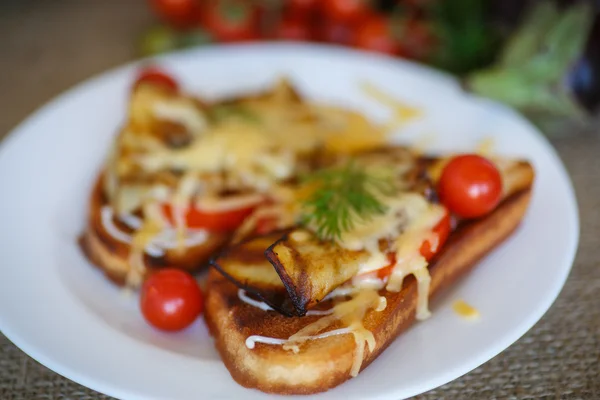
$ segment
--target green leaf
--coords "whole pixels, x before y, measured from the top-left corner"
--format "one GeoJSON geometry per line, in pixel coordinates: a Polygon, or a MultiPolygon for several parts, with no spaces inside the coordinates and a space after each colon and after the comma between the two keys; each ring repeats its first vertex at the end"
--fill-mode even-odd
{"type": "Polygon", "coordinates": [[[211,117],[214,120],[218,122],[228,118],[239,118],[249,122],[256,123],[260,122],[259,118],[256,114],[246,107],[240,104],[219,104],[212,107],[209,112],[211,117]]]}
{"type": "Polygon", "coordinates": [[[524,19],[517,30],[508,41],[501,57],[500,63],[505,66],[520,66],[521,63],[526,62],[537,53],[547,33],[558,20],[560,16],[558,11],[553,3],[544,1],[532,9],[524,19]]]}
{"type": "Polygon", "coordinates": [[[541,18],[535,25],[518,29],[501,56],[500,62],[490,68],[472,73],[465,81],[467,88],[476,93],[499,100],[523,111],[539,114],[546,113],[558,116],[581,118],[585,116],[583,110],[575,103],[565,82],[565,78],[573,65],[581,54],[590,31],[594,14],[588,3],[577,4],[559,15],[556,9],[551,10],[545,3],[541,3],[523,23],[528,25],[535,22],[529,18],[541,18]]]}
{"type": "Polygon", "coordinates": [[[491,61],[494,55],[497,41],[499,37],[493,26],[489,22],[487,16],[488,1],[484,0],[456,0],[454,1],[439,1],[433,3],[430,18],[435,34],[439,41],[436,52],[430,61],[437,66],[455,73],[462,74],[487,64],[491,61]]]}
{"type": "Polygon", "coordinates": [[[315,187],[314,192],[304,201],[302,210],[301,223],[314,229],[317,235],[324,240],[329,240],[341,237],[344,232],[350,231],[358,220],[367,220],[378,214],[386,213],[387,208],[380,200],[381,195],[391,195],[395,190],[392,174],[388,174],[381,171],[369,170],[352,162],[340,167],[327,169],[316,172],[304,178],[304,183],[315,187]]]}

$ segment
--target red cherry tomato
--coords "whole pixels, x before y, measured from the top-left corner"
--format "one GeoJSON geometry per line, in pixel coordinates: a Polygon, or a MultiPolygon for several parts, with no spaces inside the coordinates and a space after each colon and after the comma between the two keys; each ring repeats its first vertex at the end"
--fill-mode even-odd
{"type": "Polygon", "coordinates": [[[247,1],[241,0],[210,0],[206,2],[203,19],[205,27],[213,34],[216,39],[222,42],[229,42],[254,40],[259,38],[259,31],[258,26],[259,16],[258,9],[247,1]]]}
{"type": "Polygon", "coordinates": [[[327,43],[331,43],[343,45],[351,45],[355,39],[355,28],[354,28],[348,24],[340,23],[333,21],[322,21],[318,27],[317,34],[319,40],[327,43]]]}
{"type": "Polygon", "coordinates": [[[393,37],[390,26],[390,20],[380,15],[373,15],[365,20],[358,26],[354,45],[359,48],[385,54],[396,55],[401,54],[401,47],[399,42],[393,37]]]}
{"type": "Polygon", "coordinates": [[[299,41],[308,41],[312,39],[312,31],[308,19],[301,18],[293,15],[285,15],[278,23],[276,28],[275,37],[279,39],[299,41]]]}
{"type": "Polygon", "coordinates": [[[150,325],[165,331],[179,331],[189,326],[203,310],[203,298],[201,290],[195,280],[189,273],[175,269],[164,269],[150,276],[144,283],[141,290],[140,305],[143,316],[150,325]]]}
{"type": "Polygon", "coordinates": [[[158,85],[161,85],[169,89],[176,91],[178,90],[179,86],[176,80],[168,74],[156,67],[147,67],[139,72],[134,84],[134,87],[136,87],[140,84],[146,83],[158,85]]]}
{"type": "Polygon", "coordinates": [[[368,15],[371,9],[370,6],[370,1],[366,0],[322,0],[322,8],[323,14],[331,20],[342,23],[353,23],[368,15]]]}
{"type": "Polygon", "coordinates": [[[289,8],[289,10],[296,14],[302,14],[304,15],[311,12],[316,10],[319,0],[288,0],[287,5],[289,8]]]}
{"type": "MultiPolygon", "coordinates": [[[[242,223],[252,212],[255,207],[248,207],[219,212],[207,212],[191,207],[187,211],[185,216],[186,220],[186,225],[191,228],[206,229],[215,232],[225,232],[232,231],[239,227],[242,223]]],[[[170,204],[164,204],[163,210],[168,220],[174,224],[173,212],[170,204]]]]}
{"type": "Polygon", "coordinates": [[[178,27],[190,27],[198,20],[200,9],[199,3],[203,0],[148,0],[152,8],[164,21],[169,23],[178,27]]]}
{"type": "Polygon", "coordinates": [[[502,178],[498,170],[493,163],[480,155],[468,154],[455,157],[444,168],[438,185],[438,189],[441,201],[454,213],[463,218],[475,218],[483,216],[494,209],[501,200],[502,192],[502,178]]]}
{"type": "Polygon", "coordinates": [[[420,60],[427,59],[433,52],[437,43],[436,38],[430,25],[422,21],[413,19],[406,22],[403,27],[400,41],[403,51],[403,55],[409,58],[420,60]]]}

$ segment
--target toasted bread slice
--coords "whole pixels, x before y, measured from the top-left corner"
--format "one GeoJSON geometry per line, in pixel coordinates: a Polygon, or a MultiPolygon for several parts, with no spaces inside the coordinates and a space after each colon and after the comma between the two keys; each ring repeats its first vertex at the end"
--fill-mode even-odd
{"type": "MultiPolygon", "coordinates": [[[[95,184],[90,198],[87,225],[80,239],[81,246],[88,259],[105,273],[107,277],[117,284],[122,285],[126,283],[128,273],[130,269],[129,257],[131,245],[118,239],[108,231],[103,221],[102,212],[103,208],[108,206],[102,187],[102,176],[100,176],[95,184]]],[[[207,233],[206,238],[203,242],[197,245],[188,247],[182,250],[176,249],[169,249],[162,255],[158,257],[145,254],[144,259],[147,274],[164,267],[172,267],[194,272],[205,266],[208,259],[213,253],[221,248],[229,239],[229,235],[222,233],[207,233]]],[[[121,226],[120,228],[127,232],[127,227],[121,226]]]]}
{"type": "MultiPolygon", "coordinates": [[[[337,386],[350,378],[356,344],[353,335],[338,335],[305,342],[297,353],[284,349],[280,346],[258,343],[250,350],[245,343],[248,336],[257,335],[286,339],[320,318],[319,316],[287,317],[272,311],[264,311],[240,300],[237,287],[213,268],[209,274],[206,297],[205,318],[223,360],[234,379],[241,385],[270,393],[289,394],[309,394],[321,392],[337,386]]],[[[512,233],[517,227],[525,214],[530,198],[534,172],[527,162],[512,163],[503,173],[505,177],[505,197],[501,204],[492,212],[483,218],[461,223],[429,267],[431,278],[430,297],[434,296],[466,273],[483,257],[512,233]]],[[[403,331],[415,320],[417,301],[417,285],[412,276],[407,278],[400,292],[394,293],[383,290],[379,293],[387,299],[387,307],[382,311],[368,310],[363,321],[364,328],[372,332],[375,339],[374,351],[364,351],[361,370],[365,368],[403,331]]],[[[332,306],[327,300],[317,307],[325,309],[332,306]]],[[[342,328],[340,324],[333,324],[330,329],[342,328]]]]}

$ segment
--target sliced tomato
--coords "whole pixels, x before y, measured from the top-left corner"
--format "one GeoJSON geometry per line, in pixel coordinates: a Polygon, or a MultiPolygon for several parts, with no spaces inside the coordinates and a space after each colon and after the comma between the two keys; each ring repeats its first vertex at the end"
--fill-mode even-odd
{"type": "Polygon", "coordinates": [[[392,252],[387,254],[387,256],[389,263],[388,265],[378,270],[377,271],[377,275],[379,279],[384,279],[390,275],[396,263],[396,254],[392,252]]]}
{"type": "MultiPolygon", "coordinates": [[[[191,228],[204,229],[215,232],[227,232],[232,231],[239,227],[243,222],[252,212],[255,207],[248,207],[218,212],[209,212],[190,207],[186,212],[185,217],[187,226],[191,228]]],[[[163,210],[168,220],[174,225],[174,220],[173,211],[171,205],[165,203],[163,210]]]]}
{"type": "Polygon", "coordinates": [[[429,262],[437,252],[441,249],[448,237],[450,233],[451,229],[451,224],[450,215],[447,211],[444,216],[438,223],[434,228],[433,231],[437,236],[438,244],[436,249],[434,252],[432,249],[431,243],[427,240],[423,243],[420,249],[421,255],[429,262]]]}
{"type": "MultiPolygon", "coordinates": [[[[420,251],[421,255],[429,262],[439,251],[447,240],[451,230],[451,224],[450,215],[447,211],[444,216],[433,229],[433,233],[437,235],[438,244],[435,250],[432,250],[431,244],[428,239],[421,244],[420,251]]],[[[381,269],[377,270],[377,274],[378,278],[383,279],[387,277],[391,274],[396,263],[396,253],[388,253],[389,264],[381,269]]]]}
{"type": "Polygon", "coordinates": [[[277,229],[277,219],[273,217],[269,217],[271,218],[263,218],[258,220],[256,224],[255,233],[259,235],[262,235],[267,234],[277,229]]]}

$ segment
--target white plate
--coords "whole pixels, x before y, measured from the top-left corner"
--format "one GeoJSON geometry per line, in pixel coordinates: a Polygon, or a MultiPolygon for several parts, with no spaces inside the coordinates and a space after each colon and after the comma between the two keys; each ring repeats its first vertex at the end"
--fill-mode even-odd
{"type": "MultiPolygon", "coordinates": [[[[262,88],[280,74],[290,75],[308,97],[357,107],[375,118],[385,118],[387,110],[362,93],[358,83],[367,80],[404,101],[424,108],[423,118],[404,127],[398,135],[399,141],[414,142],[428,138],[432,150],[473,150],[484,137],[494,137],[497,152],[531,159],[537,172],[532,204],[523,224],[509,240],[482,261],[476,270],[434,305],[432,319],[416,325],[400,337],[360,376],[318,397],[322,399],[397,399],[415,395],[455,379],[495,356],[531,328],[556,298],[569,272],[578,241],[578,215],[573,190],[561,162],[547,141],[519,115],[497,104],[464,94],[453,79],[413,64],[337,48],[285,45],[253,45],[199,50],[166,56],[159,61],[179,78],[186,89],[205,96],[217,96],[262,88]],[[461,297],[479,309],[483,317],[477,322],[466,322],[451,311],[451,302],[461,297]]],[[[181,334],[163,334],[148,328],[139,314],[134,296],[124,296],[84,259],[75,242],[83,226],[87,195],[111,140],[124,118],[127,95],[136,65],[128,65],[81,84],[41,109],[17,128],[0,149],[0,185],[3,194],[0,210],[0,327],[3,333],[32,357],[62,375],[98,391],[124,399],[273,398],[258,391],[246,389],[236,384],[220,361],[202,320],[181,334]]]]}

